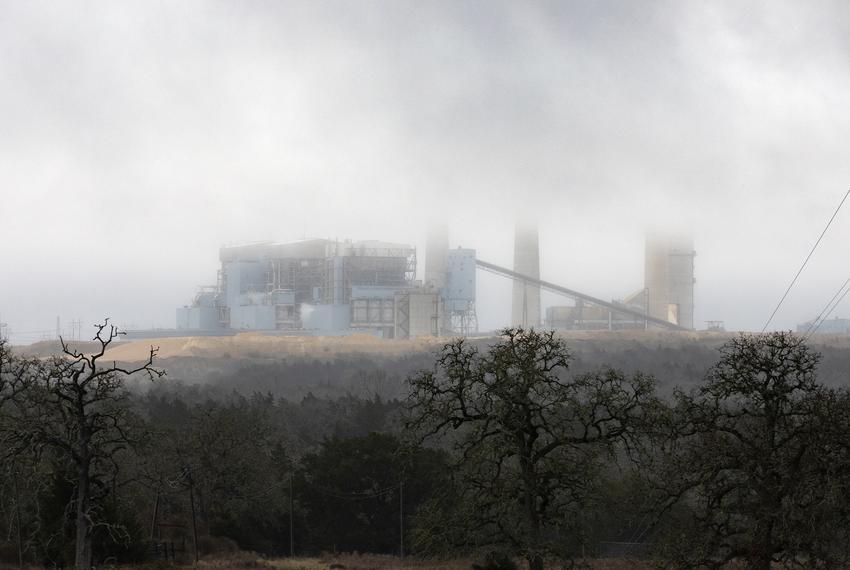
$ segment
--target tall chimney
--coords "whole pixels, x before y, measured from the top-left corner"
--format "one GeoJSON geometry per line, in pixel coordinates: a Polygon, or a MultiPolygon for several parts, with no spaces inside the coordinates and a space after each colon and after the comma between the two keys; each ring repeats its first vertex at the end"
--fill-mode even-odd
{"type": "Polygon", "coordinates": [[[424,280],[426,285],[430,285],[437,289],[444,287],[446,276],[446,258],[449,248],[449,244],[448,227],[442,223],[438,225],[430,225],[427,230],[426,241],[425,271],[424,280]]]}
{"type": "MultiPolygon", "coordinates": [[[[539,280],[540,275],[539,242],[538,230],[536,223],[523,222],[516,225],[515,234],[514,271],[523,275],[539,280]]],[[[519,280],[513,280],[512,326],[533,327],[539,327],[541,315],[540,302],[540,285],[527,283],[519,280]]]]}

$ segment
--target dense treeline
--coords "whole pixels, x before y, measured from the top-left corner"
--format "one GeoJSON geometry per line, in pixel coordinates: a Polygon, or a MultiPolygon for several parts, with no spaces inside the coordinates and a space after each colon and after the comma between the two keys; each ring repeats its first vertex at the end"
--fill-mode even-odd
{"type": "Polygon", "coordinates": [[[612,360],[616,367],[591,367],[576,358],[555,334],[508,328],[496,343],[451,341],[435,359],[399,383],[405,363],[371,372],[365,362],[341,371],[325,363],[300,363],[297,374],[321,373],[326,384],[339,372],[360,388],[349,394],[321,398],[308,391],[297,399],[282,397],[287,378],[278,364],[246,367],[242,387],[231,372],[204,386],[159,378],[154,350],[148,362],[127,370],[99,359],[118,332],[106,323],[98,331],[101,350],[46,359],[20,357],[0,342],[0,521],[0,559],[58,566],[137,561],[149,557],[152,541],[176,542],[189,560],[197,547],[201,555],[238,548],[277,556],[335,551],[487,556],[494,564],[519,554],[534,568],[544,568],[546,561],[609,555],[652,556],[678,567],[719,567],[735,559],[762,570],[777,562],[790,566],[843,565],[850,522],[850,398],[844,390],[829,388],[818,377],[819,356],[800,339],[785,333],[733,338],[702,367],[702,381],[682,390],[659,386],[654,375],[623,364],[623,350],[612,360]],[[128,391],[128,375],[142,387],[128,391]]]}

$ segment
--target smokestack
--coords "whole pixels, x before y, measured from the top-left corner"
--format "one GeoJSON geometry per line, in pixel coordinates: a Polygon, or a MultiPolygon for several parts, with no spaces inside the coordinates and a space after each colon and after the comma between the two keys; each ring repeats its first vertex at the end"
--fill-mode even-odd
{"type": "Polygon", "coordinates": [[[694,295],[694,260],[695,254],[692,237],[648,234],[646,238],[645,265],[645,285],[647,297],[647,311],[649,316],[665,320],[688,329],[693,329],[694,295]]]}
{"type": "MultiPolygon", "coordinates": [[[[539,243],[538,229],[535,223],[524,222],[516,225],[515,233],[514,271],[538,280],[540,276],[539,243]]],[[[512,326],[539,327],[540,323],[540,285],[529,284],[515,279],[513,285],[512,326]]]]}
{"type": "Polygon", "coordinates": [[[428,226],[426,241],[425,273],[424,280],[426,285],[430,285],[437,289],[442,289],[445,285],[446,273],[446,258],[449,248],[448,226],[442,224],[437,224],[428,226]]]}

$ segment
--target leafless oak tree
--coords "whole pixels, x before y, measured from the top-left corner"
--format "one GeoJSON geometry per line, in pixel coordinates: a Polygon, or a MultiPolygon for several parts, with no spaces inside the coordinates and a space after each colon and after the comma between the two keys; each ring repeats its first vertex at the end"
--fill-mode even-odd
{"type": "Polygon", "coordinates": [[[17,359],[4,348],[0,355],[3,359],[3,371],[0,375],[0,436],[13,445],[7,447],[7,453],[31,453],[37,456],[49,452],[69,462],[75,473],[75,493],[73,505],[75,516],[75,567],[90,568],[92,561],[92,533],[96,525],[104,523],[98,517],[99,503],[114,481],[118,470],[117,456],[137,442],[124,384],[127,377],[141,373],[152,379],[163,376],[164,372],[154,368],[153,362],[158,349],[152,347],[146,361],[133,367],[123,367],[114,362],[104,365],[103,358],[108,348],[122,333],[107,320],[96,326],[94,340],[100,344],[94,353],[82,353],[62,341],[62,354],[46,360],[17,359]]]}
{"type": "Polygon", "coordinates": [[[496,544],[503,544],[527,559],[530,570],[542,570],[545,555],[553,552],[564,531],[576,530],[575,512],[585,498],[600,457],[615,443],[635,436],[646,406],[655,406],[654,380],[642,375],[630,377],[612,369],[571,377],[566,375],[572,358],[563,340],[554,333],[510,328],[503,330],[500,340],[483,353],[462,338],[445,344],[434,371],[424,371],[412,377],[408,428],[417,430],[423,437],[444,436],[453,442],[458,471],[462,474],[463,500],[467,505],[465,525],[496,544]]]}
{"type": "Polygon", "coordinates": [[[819,357],[799,336],[783,332],[760,335],[742,335],[729,341],[721,350],[721,358],[709,372],[703,385],[690,394],[677,393],[670,440],[664,444],[654,473],[657,487],[667,507],[684,506],[687,512],[671,541],[667,555],[679,567],[720,568],[732,561],[742,561],[752,570],[769,570],[775,563],[787,567],[846,567],[846,554],[835,548],[847,543],[848,504],[846,500],[850,462],[850,400],[846,392],[830,390],[818,383],[816,372],[819,357]]]}

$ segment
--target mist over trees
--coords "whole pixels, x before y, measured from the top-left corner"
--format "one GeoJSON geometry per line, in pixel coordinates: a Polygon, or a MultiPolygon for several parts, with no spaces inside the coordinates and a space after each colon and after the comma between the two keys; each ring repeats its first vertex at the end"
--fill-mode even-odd
{"type": "MultiPolygon", "coordinates": [[[[631,365],[621,366],[633,349],[607,352],[616,366],[588,366],[589,346],[576,351],[554,333],[509,328],[490,342],[450,341],[429,363],[418,357],[370,370],[363,359],[254,364],[236,371],[221,372],[217,381],[202,385],[160,378],[153,349],[149,361],[128,368],[102,362],[103,351],[83,355],[72,350],[54,358],[24,357],[0,342],[0,513],[3,526],[0,555],[4,561],[76,567],[147,560],[153,543],[175,543],[183,561],[238,548],[272,556],[354,551],[425,556],[471,556],[497,565],[520,555],[533,569],[600,556],[643,556],[682,568],[719,567],[733,560],[754,568],[845,565],[850,524],[850,395],[819,379],[820,355],[798,337],[787,333],[735,337],[723,344],[699,382],[683,381],[676,391],[631,365]],[[287,382],[300,386],[297,397],[284,398],[287,382]],[[147,389],[127,389],[140,373],[147,389]]],[[[118,333],[106,324],[97,331],[105,347],[118,333]]],[[[633,351],[638,365],[647,363],[648,355],[633,351]]]]}
{"type": "Polygon", "coordinates": [[[613,369],[567,377],[571,357],[565,343],[552,332],[540,333],[519,328],[503,330],[503,339],[483,354],[460,339],[447,344],[437,362],[437,371],[423,372],[411,378],[408,428],[422,433],[423,438],[451,435],[448,445],[455,457],[453,466],[459,480],[454,504],[464,504],[461,529],[476,534],[480,543],[497,547],[506,545],[527,559],[530,570],[542,570],[545,556],[571,557],[568,547],[580,530],[579,519],[587,507],[606,457],[612,456],[617,445],[639,436],[638,430],[647,407],[655,407],[653,380],[644,376],[628,377],[613,369]]]}

